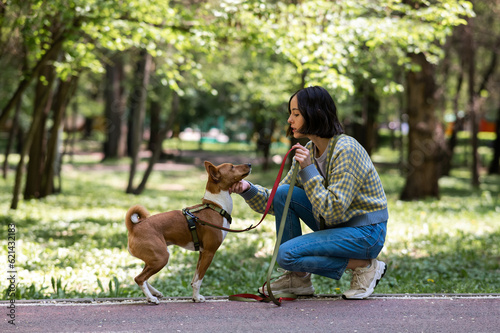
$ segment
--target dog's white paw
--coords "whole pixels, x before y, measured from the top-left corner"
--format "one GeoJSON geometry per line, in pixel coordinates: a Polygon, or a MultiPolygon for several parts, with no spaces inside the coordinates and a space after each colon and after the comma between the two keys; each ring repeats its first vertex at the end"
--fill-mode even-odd
{"type": "Polygon", "coordinates": [[[163,298],[164,296],[160,291],[155,288],[150,284],[149,284],[146,280],[145,285],[151,294],[152,296],[156,296],[160,298],[163,298]]]}
{"type": "Polygon", "coordinates": [[[158,299],[159,298],[157,298],[153,296],[149,297],[147,297],[147,301],[150,303],[153,303],[157,305],[160,303],[158,299]]]}
{"type": "Polygon", "coordinates": [[[192,298],[194,302],[198,303],[199,302],[205,302],[205,297],[201,295],[195,295],[197,296],[193,296],[193,298],[192,298]]]}

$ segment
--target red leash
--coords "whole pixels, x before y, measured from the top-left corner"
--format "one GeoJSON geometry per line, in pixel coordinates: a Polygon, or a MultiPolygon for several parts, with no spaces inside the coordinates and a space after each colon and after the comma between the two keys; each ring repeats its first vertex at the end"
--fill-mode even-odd
{"type": "Polygon", "coordinates": [[[292,150],[297,149],[292,147],[285,155],[276,179],[272,189],[267,203],[266,208],[261,219],[257,225],[258,226],[264,219],[269,211],[275,195],[276,191],[281,180],[281,177],[289,154],[292,150]]]}
{"type": "MultiPolygon", "coordinates": [[[[282,220],[276,242],[273,257],[268,272],[266,281],[262,288],[264,294],[263,297],[252,294],[237,294],[229,296],[229,300],[238,301],[253,301],[268,302],[272,301],[280,307],[282,300],[294,300],[297,296],[293,294],[281,294],[282,296],[278,298],[275,298],[270,287],[270,281],[271,273],[275,263],[281,238],[283,231],[285,214],[282,220]],[[267,283],[267,290],[270,295],[265,295],[265,289],[267,283]]],[[[283,170],[289,153],[296,148],[291,148],[285,156],[278,174],[269,197],[264,214],[261,220],[257,225],[258,226],[263,220],[269,211],[278,186],[280,182],[283,170]]],[[[288,210],[288,206],[290,202],[292,192],[298,170],[298,165],[295,165],[292,176],[290,187],[285,206],[285,212],[288,210]]]]}

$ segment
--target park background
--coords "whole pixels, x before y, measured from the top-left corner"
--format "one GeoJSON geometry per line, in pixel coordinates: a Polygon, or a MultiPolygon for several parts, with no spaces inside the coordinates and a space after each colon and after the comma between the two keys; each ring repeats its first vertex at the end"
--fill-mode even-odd
{"type": "MultiPolygon", "coordinates": [[[[15,252],[16,299],[114,297],[143,297],[133,280],[144,264],[128,254],[124,214],[130,205],[140,203],[154,213],[199,203],[207,180],[202,161],[253,163],[250,181],[271,187],[280,161],[292,142],[285,137],[288,99],[292,93],[304,86],[321,85],[332,92],[347,133],[355,137],[369,152],[380,175],[388,198],[390,215],[387,243],[380,257],[388,263],[388,272],[377,288],[377,293],[498,293],[500,284],[500,198],[500,110],[498,57],[500,50],[500,1],[397,0],[327,1],[159,1],[73,1],[0,1],[0,148],[3,155],[0,207],[2,256],[0,262],[8,273],[8,253],[15,252]],[[9,224],[15,227],[15,245],[8,242],[9,224]]],[[[263,283],[274,245],[274,221],[271,216],[256,231],[228,235],[213,261],[202,287],[202,294],[212,296],[254,291],[263,283]]],[[[188,296],[198,254],[173,247],[170,264],[151,280],[166,296],[188,296]]],[[[242,229],[261,219],[236,195],[233,228],[242,229]]],[[[350,284],[346,275],[339,281],[314,276],[317,293],[340,294],[350,284]]],[[[11,294],[7,278],[0,281],[4,299],[11,294]]]]}

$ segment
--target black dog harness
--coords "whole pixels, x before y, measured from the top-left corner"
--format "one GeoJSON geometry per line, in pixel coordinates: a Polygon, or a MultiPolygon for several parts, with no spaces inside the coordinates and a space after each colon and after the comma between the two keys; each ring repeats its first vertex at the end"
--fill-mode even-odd
{"type": "Polygon", "coordinates": [[[199,223],[203,225],[207,225],[223,230],[226,228],[216,226],[212,224],[205,221],[201,220],[193,214],[202,210],[209,208],[217,212],[227,220],[231,224],[232,220],[231,215],[221,208],[215,205],[211,204],[203,204],[190,208],[191,209],[186,208],[182,209],[182,213],[186,218],[188,225],[188,227],[192,235],[194,246],[196,251],[199,251],[200,244],[196,229],[196,223],[199,223]]]}

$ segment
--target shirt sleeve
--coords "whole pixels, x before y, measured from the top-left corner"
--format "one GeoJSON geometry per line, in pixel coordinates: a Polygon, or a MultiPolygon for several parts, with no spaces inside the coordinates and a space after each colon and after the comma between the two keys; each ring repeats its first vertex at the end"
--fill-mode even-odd
{"type": "MultiPolygon", "coordinates": [[[[240,194],[247,203],[251,209],[259,213],[264,213],[269,198],[272,191],[260,185],[253,184],[250,182],[250,188],[246,191],[240,194]]],[[[293,158],[292,166],[283,179],[280,181],[279,186],[290,183],[292,177],[293,171],[296,162],[293,158]]],[[[273,205],[271,204],[268,214],[274,215],[273,205]]],[[[297,177],[295,186],[301,186],[299,179],[297,177]]]]}
{"type": "Polygon", "coordinates": [[[361,151],[354,146],[338,144],[339,150],[336,149],[329,163],[328,174],[328,187],[325,187],[324,179],[319,173],[315,166],[311,165],[301,171],[300,175],[304,189],[312,205],[315,215],[320,217],[327,227],[335,225],[347,221],[346,213],[363,184],[364,179],[369,172],[371,163],[366,160],[368,157],[361,151]]]}

